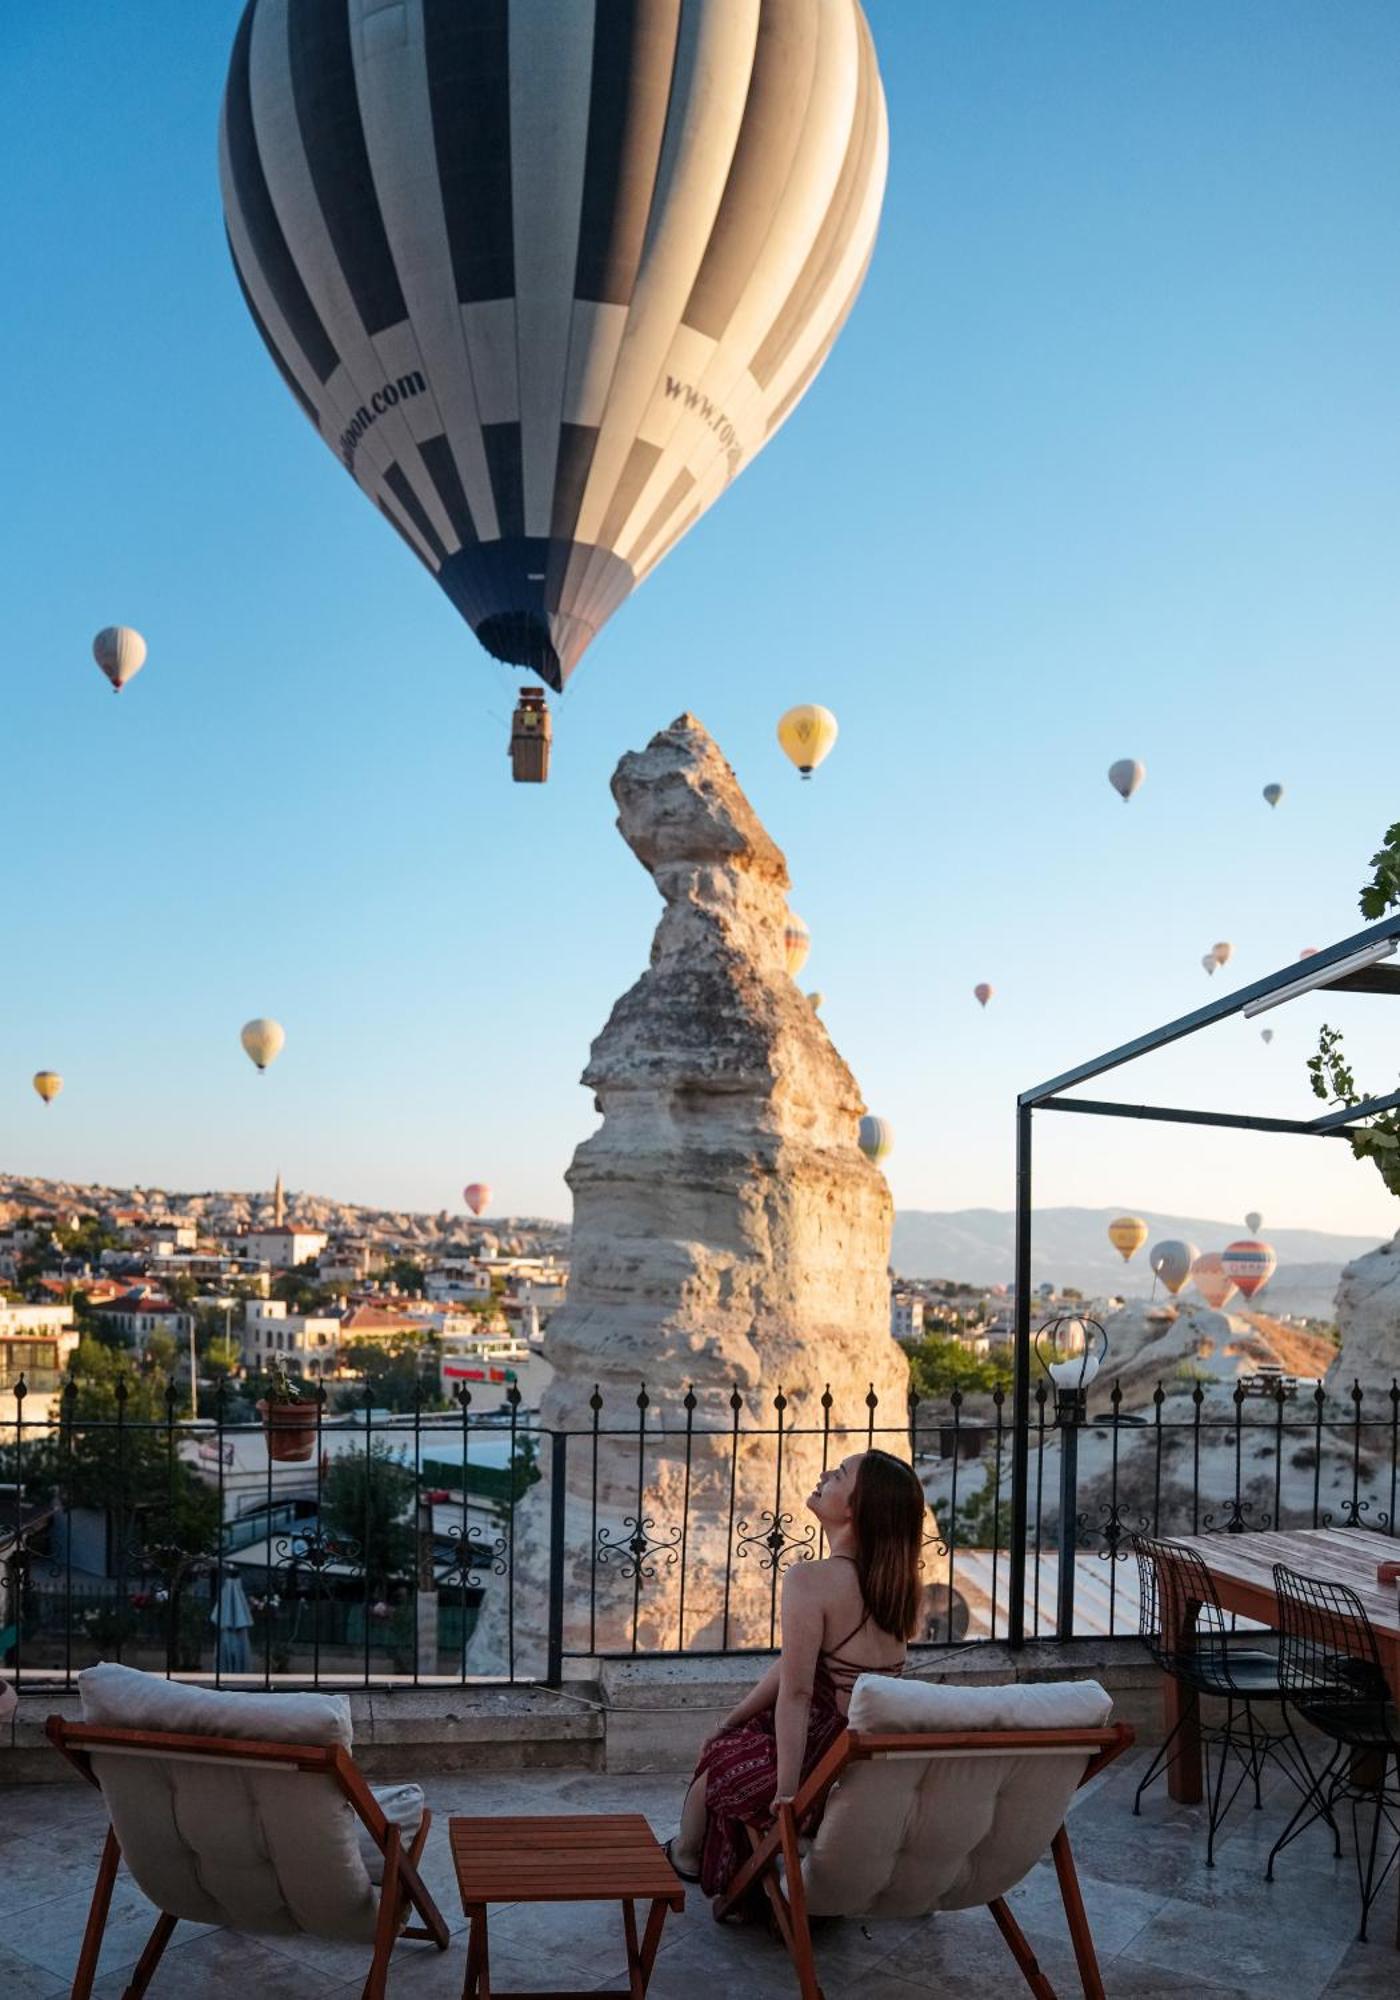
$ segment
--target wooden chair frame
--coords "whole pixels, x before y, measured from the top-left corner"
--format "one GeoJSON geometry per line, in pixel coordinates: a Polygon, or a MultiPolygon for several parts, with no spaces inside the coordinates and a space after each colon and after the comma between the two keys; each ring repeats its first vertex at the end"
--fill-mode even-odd
{"type": "MultiPolygon", "coordinates": [[[[412,1842],[405,1848],[397,1825],[387,1819],[349,1752],[340,1746],[309,1746],[270,1741],[74,1724],[50,1714],[44,1727],[51,1742],[86,1780],[101,1789],[91,1764],[91,1753],[105,1751],[261,1764],[331,1777],[384,1857],[374,1953],[362,2000],[384,2000],[390,1956],[399,1937],[432,1941],[440,1951],[448,1949],[449,1929],[417,1869],[432,1819],[426,1807],[412,1842]],[[409,1928],[408,1917],[415,1911],[423,1922],[409,1928]]],[[[90,2000],[120,1855],[116,1833],[109,1823],[70,2000],[90,2000]]],[[[136,2000],[145,1993],[179,1918],[161,1911],[122,1998],[136,2000]]]]}
{"type": "MultiPolygon", "coordinates": [[[[831,1789],[852,1764],[882,1757],[1053,1754],[1083,1750],[1089,1757],[1079,1783],[1085,1784],[1134,1743],[1134,1731],[1126,1724],[1097,1729],[1059,1729],[958,1732],[846,1732],[828,1750],[789,1804],[783,1804],[767,1829],[747,1828],[752,1852],[713,1909],[717,1921],[723,1921],[755,1885],[762,1887],[794,1966],[802,2000],[824,2000],[816,1971],[801,1863],[798,1831],[806,1815],[824,1803],[831,1789]]],[[[1050,1846],[1086,2000],[1106,2000],[1066,1828],[1062,1823],[1050,1846]]],[[[987,1905],[1036,2000],[1056,2000],[1055,1992],[1004,1900],[1000,1896],[987,1905]]]]}

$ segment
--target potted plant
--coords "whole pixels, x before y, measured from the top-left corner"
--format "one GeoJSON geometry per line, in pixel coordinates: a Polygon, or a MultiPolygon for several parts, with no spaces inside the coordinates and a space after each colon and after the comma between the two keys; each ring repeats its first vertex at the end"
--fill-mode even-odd
{"type": "Polygon", "coordinates": [[[264,1427],[269,1457],[278,1462],[305,1462],[314,1455],[320,1402],[307,1386],[289,1377],[284,1366],[279,1364],[273,1368],[265,1379],[262,1395],[256,1406],[264,1427]]]}

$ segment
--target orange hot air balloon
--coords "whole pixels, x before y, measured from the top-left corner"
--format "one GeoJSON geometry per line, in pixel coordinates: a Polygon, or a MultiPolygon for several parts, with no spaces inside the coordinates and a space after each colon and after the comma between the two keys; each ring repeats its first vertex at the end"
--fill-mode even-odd
{"type": "Polygon", "coordinates": [[[994,988],[985,981],[974,986],[974,994],[982,1008],[985,1008],[989,1001],[994,995],[994,988]]]}
{"type": "Polygon", "coordinates": [[[1110,1223],[1107,1232],[1110,1240],[1125,1262],[1130,1260],[1147,1240],[1149,1232],[1147,1223],[1137,1216],[1120,1216],[1110,1223]]]}
{"type": "Polygon", "coordinates": [[[785,962],[788,975],[795,979],[807,961],[811,948],[811,933],[803,919],[795,913],[789,912],[784,935],[785,962]]]}
{"type": "Polygon", "coordinates": [[[464,1187],[463,1192],[464,1202],[473,1215],[479,1217],[489,1207],[492,1197],[492,1190],[489,1184],[473,1182],[464,1187]]]}
{"type": "Polygon", "coordinates": [[[1238,1289],[1234,1279],[1225,1271],[1220,1253],[1210,1252],[1197,1257],[1191,1267],[1191,1281],[1212,1308],[1221,1310],[1238,1289]]]}
{"type": "Polygon", "coordinates": [[[1222,1254],[1223,1269],[1246,1299],[1251,1298],[1269,1282],[1277,1267],[1276,1253],[1268,1243],[1254,1239],[1241,1239],[1228,1246],[1222,1254]]]}

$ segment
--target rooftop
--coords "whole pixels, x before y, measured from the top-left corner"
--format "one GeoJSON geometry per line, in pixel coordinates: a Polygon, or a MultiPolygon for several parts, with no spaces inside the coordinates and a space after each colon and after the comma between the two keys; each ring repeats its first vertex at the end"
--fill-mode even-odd
{"type": "MultiPolygon", "coordinates": [[[[1288,1852],[1272,1888],[1262,1881],[1263,1860],[1288,1801],[1266,1791],[1262,1812],[1237,1811],[1225,1821],[1213,1871],[1205,1868],[1203,1809],[1175,1806],[1155,1787],[1135,1821],[1131,1798],[1150,1747],[1127,1756],[1079,1794],[1068,1822],[1108,1994],[1115,2000],[1160,2000],[1190,1992],[1224,2000],[1374,2000],[1395,1994],[1394,1887],[1376,1910],[1370,1944],[1355,1944],[1355,1885],[1351,1859],[1333,1861],[1322,1829],[1288,1852]]],[[[12,1787],[0,1796],[0,1986],[9,2000],[47,2000],[69,1991],[104,1824],[100,1797],[77,1781],[12,1787]]],[[[390,1987],[399,2000],[457,2000],[465,1966],[464,1922],[453,1884],[446,1823],[449,1814],[642,1811],[662,1838],[674,1832],[684,1780],[673,1775],[620,1776],[564,1769],[429,1777],[424,1786],[435,1817],[422,1871],[455,1935],[448,1954],[407,1942],[395,1951],[390,1987]]],[[[933,1994],[980,2000],[1026,1992],[988,1914],[980,1909],[920,1922],[830,1922],[818,1927],[817,1956],[827,2000],[914,2000],[933,1994]]],[[[361,1995],[366,1963],[364,1948],[279,1938],[260,1941],[182,1924],[149,1991],[156,2000],[199,1994],[200,2000],[361,1995]]],[[[623,1966],[617,1910],[602,1905],[517,1905],[491,1914],[492,1972],[512,1988],[560,1984],[616,1988],[623,1966]]],[[[762,1930],[719,1928],[699,1890],[689,1890],[685,1915],[668,1921],[651,1989],[654,2000],[687,2000],[706,1990],[754,2000],[796,2000],[797,1985],[781,1947],[762,1930]]],[[[1058,1994],[1080,1992],[1051,1865],[1046,1860],[1009,1898],[1058,1994]]],[[[118,1994],[151,1926],[150,1908],[124,1874],[117,1885],[96,1993],[118,1994]]]]}

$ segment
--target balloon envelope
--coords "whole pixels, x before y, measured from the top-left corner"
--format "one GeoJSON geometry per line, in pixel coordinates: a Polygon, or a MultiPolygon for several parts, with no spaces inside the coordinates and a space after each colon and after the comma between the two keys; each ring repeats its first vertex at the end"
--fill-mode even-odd
{"type": "Polygon", "coordinates": [[[278,1022],[270,1018],[258,1017],[245,1024],[240,1035],[242,1046],[259,1071],[264,1071],[279,1055],[285,1043],[285,1032],[278,1022]]]}
{"type": "Polygon", "coordinates": [[[990,998],[994,996],[994,988],[989,984],[984,982],[974,986],[974,994],[980,1005],[985,1008],[990,998]]]}
{"type": "Polygon", "coordinates": [[[403,0],[388,8],[350,0],[250,0],[235,37],[222,110],[220,168],[228,241],[250,313],[285,382],[329,449],[433,576],[487,650],[561,688],[602,625],[774,435],[815,379],[862,285],[878,226],[888,155],[887,119],[873,42],[858,0],[607,0],[403,0]]]}
{"type": "Polygon", "coordinates": [[[1182,1240],[1168,1239],[1153,1246],[1149,1254],[1149,1262],[1154,1273],[1168,1291],[1174,1296],[1180,1292],[1190,1275],[1198,1254],[1196,1246],[1182,1240]]]}
{"type": "Polygon", "coordinates": [[[1142,784],[1145,775],[1145,765],[1140,761],[1129,759],[1120,759],[1111,764],[1108,771],[1109,782],[1126,803],[1142,784]]]}
{"type": "Polygon", "coordinates": [[[1268,1046],[1274,1038],[1275,1031],[1271,1028],[1265,1028],[1260,1031],[1262,1041],[1268,1046]]]}
{"type": "Polygon", "coordinates": [[[1149,1233],[1147,1222],[1138,1217],[1124,1215],[1110,1222],[1107,1233],[1111,1242],[1126,1262],[1143,1246],[1149,1233]]]}
{"type": "Polygon", "coordinates": [[[1258,1211],[1251,1211],[1244,1216],[1246,1227],[1251,1237],[1256,1237],[1262,1225],[1262,1213],[1258,1211]]]}
{"type": "Polygon", "coordinates": [[[789,913],[784,934],[786,968],[789,975],[795,978],[807,961],[811,947],[811,934],[805,922],[794,913],[789,913]]]}
{"type": "Polygon", "coordinates": [[[1222,1254],[1222,1267],[1246,1298],[1251,1298],[1268,1283],[1277,1267],[1276,1253],[1268,1243],[1250,1239],[1242,1239],[1228,1246],[1222,1254]]]}
{"type": "Polygon", "coordinates": [[[814,1011],[819,1011],[824,1001],[824,993],[819,990],[814,990],[807,993],[807,998],[814,1011]]]}
{"type": "Polygon", "coordinates": [[[465,1204],[472,1214],[479,1217],[489,1206],[492,1198],[492,1189],[489,1184],[472,1182],[463,1188],[463,1197],[465,1204]]]}
{"type": "Polygon", "coordinates": [[[1211,977],[1217,968],[1218,962],[1213,952],[1203,955],[1200,962],[1204,970],[1211,977]]]}
{"type": "Polygon", "coordinates": [[[805,779],[824,760],[834,746],[839,732],[838,718],[828,709],[814,703],[793,707],[781,717],[777,726],[778,740],[785,753],[805,779]]]}
{"type": "Polygon", "coordinates": [[[1220,1310],[1237,1291],[1234,1279],[1225,1271],[1220,1253],[1211,1252],[1200,1255],[1194,1261],[1191,1272],[1192,1282],[1211,1307],[1220,1310]]]}
{"type": "Polygon", "coordinates": [[[1269,783],[1264,786],[1262,795],[1271,808],[1276,807],[1284,793],[1284,787],[1278,783],[1269,783]]]}
{"type": "Polygon", "coordinates": [[[33,1087],[46,1104],[51,1103],[63,1089],[63,1079],[60,1073],[50,1070],[40,1070],[32,1077],[33,1087]]]}
{"type": "Polygon", "coordinates": [[[1211,954],[1218,966],[1224,966],[1229,962],[1233,954],[1233,945],[1227,941],[1219,941],[1213,945],[1211,954]]]}
{"type": "Polygon", "coordinates": [[[861,1151],[876,1164],[890,1154],[894,1143],[893,1128],[886,1120],[867,1114],[860,1119],[858,1141],[861,1151]]]}
{"type": "Polygon", "coordinates": [[[141,670],[147,655],[146,643],[139,632],[124,626],[112,626],[100,630],[93,641],[93,656],[100,668],[117,693],[141,670]]]}

